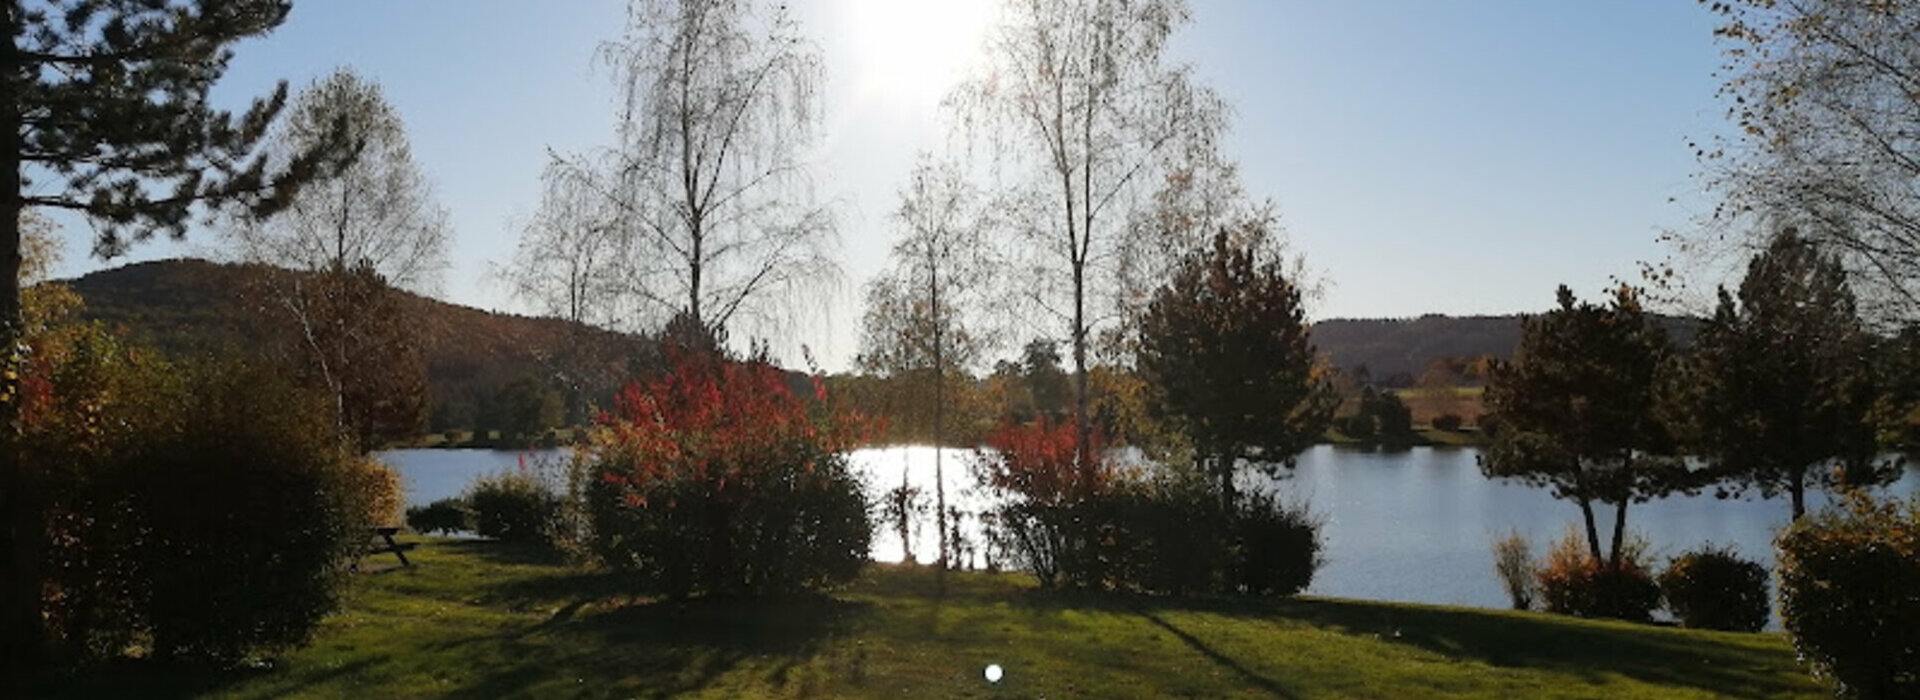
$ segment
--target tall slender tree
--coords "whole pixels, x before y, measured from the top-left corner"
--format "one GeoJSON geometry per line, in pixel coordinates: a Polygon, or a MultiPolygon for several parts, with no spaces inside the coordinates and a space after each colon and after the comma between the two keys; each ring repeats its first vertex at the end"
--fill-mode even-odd
{"type": "Polygon", "coordinates": [[[939,539],[939,566],[948,566],[951,558],[943,464],[950,379],[963,377],[967,368],[978,362],[988,335],[976,332],[979,315],[996,268],[986,241],[992,221],[977,193],[954,164],[937,164],[924,157],[911,176],[895,217],[904,232],[892,250],[893,272],[870,287],[867,326],[860,362],[865,370],[885,372],[898,382],[920,373],[931,382],[929,409],[935,453],[935,505],[939,539]]]}
{"type": "MultiPolygon", "coordinates": [[[[1171,174],[1212,145],[1226,126],[1226,107],[1210,90],[1195,83],[1187,66],[1171,62],[1165,50],[1174,30],[1189,20],[1188,7],[1179,0],[1006,0],[1001,25],[989,39],[986,72],[958,88],[950,101],[958,110],[961,127],[998,146],[999,155],[1026,178],[1015,181],[1011,200],[1025,205],[1009,209],[1025,216],[1012,229],[1037,270],[1034,300],[1065,321],[1071,353],[1079,444],[1089,445],[1089,355],[1096,328],[1116,320],[1105,300],[1118,295],[1118,261],[1129,233],[1154,230],[1132,225],[1152,207],[1152,196],[1171,174]]],[[[1092,469],[1093,456],[1081,451],[1081,469],[1092,469]]]]}
{"type": "Polygon", "coordinates": [[[1699,331],[1673,392],[1682,400],[1679,423],[1694,451],[1711,459],[1718,474],[1736,489],[1752,489],[1765,496],[1788,494],[1794,520],[1804,515],[1807,489],[1836,485],[1836,467],[1853,482],[1870,483],[1895,474],[1875,467],[1876,427],[1869,417],[1881,392],[1875,374],[1872,339],[1863,326],[1840,262],[1792,229],[1784,229],[1751,262],[1736,296],[1722,288],[1715,316],[1699,331]]]}
{"type": "MultiPolygon", "coordinates": [[[[0,341],[12,363],[20,331],[21,220],[24,208],[76,210],[96,225],[95,252],[110,257],[156,232],[184,236],[197,203],[235,204],[258,216],[278,211],[305,181],[351,158],[353,150],[341,125],[330,125],[313,149],[274,163],[256,149],[286,101],[285,84],[238,115],[212,107],[207,94],[228,66],[234,42],[268,33],[284,21],[291,6],[287,0],[187,0],[161,3],[142,0],[50,1],[10,0],[0,3],[0,22],[9,32],[9,43],[0,49],[0,159],[0,272],[0,341]]],[[[0,580],[0,651],[10,677],[19,678],[41,655],[42,558],[45,532],[35,473],[21,462],[14,442],[15,402],[0,402],[0,461],[0,509],[9,520],[1,547],[10,569],[0,580]]],[[[15,371],[0,374],[0,396],[13,396],[15,371]]]]}
{"type": "Polygon", "coordinates": [[[1580,508],[1592,560],[1620,566],[1629,505],[1688,488],[1687,471],[1677,456],[1667,426],[1657,418],[1659,371],[1669,352],[1666,334],[1642,309],[1637,291],[1622,284],[1607,305],[1578,302],[1566,286],[1557,291],[1558,308],[1526,319],[1513,361],[1495,364],[1485,396],[1495,436],[1480,458],[1481,469],[1490,477],[1511,479],[1550,489],[1556,498],[1574,501],[1580,508]],[[1602,550],[1594,509],[1596,502],[1615,506],[1611,548],[1602,550]]]}

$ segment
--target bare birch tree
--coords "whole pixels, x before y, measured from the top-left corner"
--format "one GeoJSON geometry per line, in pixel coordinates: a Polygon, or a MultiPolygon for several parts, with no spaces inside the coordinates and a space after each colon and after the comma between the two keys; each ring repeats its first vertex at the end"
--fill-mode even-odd
{"type": "Polygon", "coordinates": [[[815,202],[805,161],[820,117],[817,94],[823,68],[817,48],[802,37],[784,5],[770,6],[751,0],[633,0],[626,37],[602,47],[602,56],[616,73],[622,104],[614,145],[597,153],[562,159],[568,178],[611,214],[620,248],[619,294],[630,300],[631,327],[652,326],[681,313],[711,330],[748,320],[756,331],[773,331],[803,294],[838,278],[838,267],[830,258],[836,224],[829,208],[815,202]]]}
{"type": "Polygon", "coordinates": [[[1740,258],[1765,246],[1772,232],[1793,225],[1814,244],[1836,250],[1861,296],[1862,310],[1881,322],[1920,318],[1920,137],[1920,3],[1837,0],[1701,0],[1724,19],[1714,33],[1726,50],[1721,94],[1739,131],[1735,137],[1699,147],[1708,186],[1724,198],[1703,232],[1683,242],[1698,249],[1732,241],[1740,258]]]}
{"type": "Polygon", "coordinates": [[[344,68],[309,85],[295,99],[287,120],[270,137],[268,148],[275,155],[305,152],[334,132],[345,130],[357,156],[348,167],[315,180],[295,195],[283,210],[271,217],[233,216],[227,231],[242,259],[292,271],[262,270],[251,293],[281,339],[284,359],[333,398],[337,423],[344,440],[360,451],[369,451],[390,440],[412,436],[425,427],[425,366],[417,333],[396,287],[429,294],[437,290],[446,265],[447,213],[435,199],[430,183],[413,160],[403,122],[377,85],[344,68]]]}
{"type": "Polygon", "coordinates": [[[423,294],[437,293],[447,261],[448,220],[446,210],[438,204],[430,182],[412,158],[405,127],[396,110],[387,102],[379,85],[344,67],[306,87],[295,99],[287,119],[270,138],[268,147],[275,155],[300,153],[341,126],[352,136],[358,159],[339,173],[316,180],[291,199],[286,209],[267,219],[239,218],[228,230],[245,260],[312,272],[366,266],[394,286],[423,294]]]}
{"type": "MultiPolygon", "coordinates": [[[[1153,193],[1201,147],[1209,147],[1225,127],[1227,108],[1213,93],[1193,80],[1189,67],[1171,63],[1166,55],[1167,39],[1190,15],[1181,0],[1007,0],[1001,26],[989,37],[986,72],[958,87],[952,99],[962,130],[991,142],[1003,173],[1008,173],[1022,219],[1014,226],[1016,246],[1034,266],[1035,303],[1065,321],[1072,354],[1080,444],[1088,444],[1088,353],[1095,329],[1116,319],[1106,301],[1118,293],[1118,265],[1134,221],[1153,205],[1153,193]]],[[[1083,465],[1091,467],[1091,455],[1082,455],[1083,465]]]]}
{"type": "Polygon", "coordinates": [[[935,163],[923,156],[910,178],[894,217],[903,233],[892,249],[892,269],[869,285],[866,326],[858,362],[864,371],[886,374],[896,386],[922,375],[932,384],[930,392],[918,393],[930,410],[935,456],[935,507],[940,536],[938,565],[944,568],[952,563],[944,484],[945,413],[949,399],[949,382],[977,363],[992,334],[978,332],[996,267],[988,239],[993,220],[985,202],[960,170],[952,163],[935,163]]]}
{"type": "Polygon", "coordinates": [[[550,164],[543,176],[545,190],[540,207],[522,231],[514,259],[501,276],[510,285],[515,296],[534,305],[540,312],[580,324],[611,325],[616,322],[621,249],[616,235],[617,217],[583,179],[588,174],[557,160],[550,164]]]}

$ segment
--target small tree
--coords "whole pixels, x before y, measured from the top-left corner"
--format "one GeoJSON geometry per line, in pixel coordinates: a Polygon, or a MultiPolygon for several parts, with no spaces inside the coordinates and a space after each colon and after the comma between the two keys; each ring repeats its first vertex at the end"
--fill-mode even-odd
{"type": "Polygon", "coordinates": [[[1255,227],[1217,233],[1209,248],[1189,257],[1167,284],[1157,291],[1140,321],[1139,368],[1154,390],[1153,409],[1164,418],[1176,422],[1194,447],[1201,470],[1218,480],[1222,505],[1230,511],[1235,505],[1234,474],[1243,460],[1276,477],[1292,467],[1296,454],[1317,440],[1327,427],[1339,399],[1317,369],[1298,289],[1282,272],[1279,261],[1257,259],[1255,252],[1265,230],[1255,227]]]}
{"type": "Polygon", "coordinates": [[[1877,447],[1875,424],[1868,419],[1880,394],[1873,365],[1872,340],[1862,326],[1840,262],[1788,229],[1778,234],[1750,264],[1737,298],[1723,290],[1714,318],[1702,327],[1673,392],[1685,407],[1680,421],[1694,450],[1713,461],[1717,474],[1737,489],[1753,489],[1768,497],[1783,493],[1790,497],[1792,518],[1804,515],[1808,487],[1830,487],[1838,483],[1837,472],[1858,485],[1897,476],[1892,470],[1875,470],[1872,463],[1877,447]]]}
{"type": "Polygon", "coordinates": [[[935,516],[940,535],[939,566],[947,567],[950,554],[944,474],[944,454],[950,378],[964,379],[965,369],[977,360],[988,336],[974,333],[970,319],[984,303],[982,295],[993,277],[985,239],[989,221],[982,204],[957,167],[923,161],[914,171],[896,216],[905,232],[893,249],[894,275],[872,284],[860,363],[866,370],[883,372],[898,381],[916,373],[926,375],[931,391],[917,392],[929,409],[935,461],[935,516]]]}
{"type": "Polygon", "coordinates": [[[1671,455],[1673,445],[1664,425],[1655,418],[1657,371],[1669,352],[1664,331],[1643,313],[1636,290],[1622,285],[1607,306],[1578,302],[1567,287],[1558,288],[1558,309],[1526,319],[1514,360],[1495,365],[1486,394],[1487,406],[1498,426],[1493,440],[1480,457],[1481,468],[1489,477],[1511,479],[1550,489],[1556,498],[1573,501],[1580,507],[1591,560],[1620,567],[1629,505],[1687,488],[1685,465],[1671,455]],[[1594,514],[1595,502],[1615,506],[1611,550],[1602,550],[1594,514]]]}

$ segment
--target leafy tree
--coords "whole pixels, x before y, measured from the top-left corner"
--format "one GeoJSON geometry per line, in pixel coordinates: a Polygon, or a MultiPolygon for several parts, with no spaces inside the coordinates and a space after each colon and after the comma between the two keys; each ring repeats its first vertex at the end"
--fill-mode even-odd
{"type": "Polygon", "coordinates": [[[1411,409],[1403,402],[1395,391],[1369,385],[1361,389],[1356,413],[1347,417],[1342,424],[1342,431],[1350,437],[1363,441],[1400,445],[1408,444],[1418,437],[1413,431],[1411,409]]]}
{"type": "Polygon", "coordinates": [[[563,417],[564,407],[560,396],[534,377],[521,377],[503,386],[496,395],[494,407],[498,414],[497,423],[504,439],[532,442],[547,430],[558,426],[563,417]]]}
{"type": "Polygon", "coordinates": [[[1854,482],[1867,483],[1897,474],[1872,468],[1877,446],[1875,425],[1868,419],[1880,394],[1873,364],[1872,341],[1856,311],[1855,300],[1839,261],[1789,228],[1776,235],[1766,250],[1751,261],[1736,297],[1722,288],[1715,317],[1701,328],[1674,389],[1685,408],[1682,423],[1693,450],[1713,461],[1717,472],[1736,488],[1756,490],[1764,496],[1789,495],[1795,520],[1805,514],[1805,490],[1834,486],[1836,465],[1854,482]]]}
{"type": "Polygon", "coordinates": [[[1721,93],[1739,130],[1734,138],[1699,148],[1711,185],[1725,197],[1708,231],[1719,233],[1746,223],[1747,217],[1779,218],[1801,225],[1801,236],[1832,249],[1860,286],[1870,317],[1911,319],[1920,309],[1920,176],[1920,141],[1912,137],[1920,123],[1920,53],[1913,50],[1915,32],[1920,29],[1920,3],[1841,0],[1700,0],[1724,20],[1714,33],[1726,50],[1721,93]]]}
{"type": "Polygon", "coordinates": [[[1036,416],[1047,416],[1058,422],[1067,414],[1071,389],[1069,376],[1062,369],[1057,343],[1049,339],[1034,339],[1023,348],[1022,358],[1018,370],[1029,391],[1032,409],[1036,416]]]}
{"type": "MultiPolygon", "coordinates": [[[[352,155],[343,127],[332,124],[316,147],[276,163],[255,150],[285,103],[285,84],[238,115],[210,107],[207,95],[232,58],[231,44],[269,32],[286,19],[288,0],[197,0],[161,3],[130,0],[66,3],[0,3],[0,18],[11,38],[0,54],[0,166],[0,267],[0,347],[17,348],[21,324],[21,224],[23,208],[36,207],[77,211],[96,226],[95,252],[110,257],[156,232],[183,236],[196,203],[235,204],[258,216],[281,210],[303,183],[352,155]]],[[[11,444],[0,445],[0,509],[10,520],[0,551],[11,571],[0,583],[0,643],[8,669],[30,668],[44,649],[41,632],[42,556],[45,549],[43,506],[32,495],[41,492],[11,444]]],[[[12,426],[17,415],[15,402],[0,402],[0,423],[12,426]]],[[[0,375],[0,395],[14,396],[17,383],[11,371],[0,375]]]]}
{"type": "Polygon", "coordinates": [[[1236,504],[1233,478],[1238,465],[1246,460],[1274,477],[1291,468],[1298,452],[1314,443],[1327,427],[1338,400],[1329,383],[1318,373],[1298,289],[1282,272],[1279,261],[1257,259],[1255,251],[1263,229],[1218,232],[1209,248],[1191,256],[1154,296],[1139,324],[1141,343],[1136,357],[1142,374],[1154,389],[1154,411],[1178,424],[1194,448],[1202,470],[1218,480],[1223,507],[1231,511],[1236,504]]]}
{"type": "Polygon", "coordinates": [[[262,274],[255,279],[254,297],[290,342],[282,344],[283,355],[299,374],[335,397],[337,419],[346,438],[363,452],[387,442],[416,435],[426,427],[425,364],[411,310],[390,287],[405,287],[424,294],[436,288],[446,262],[447,214],[434,200],[430,185],[412,159],[404,125],[377,85],[343,68],[311,84],[295,98],[288,118],[271,134],[267,149],[276,155],[304,152],[324,140],[331,125],[343,125],[355,142],[358,157],[344,169],[318,177],[290,199],[287,208],[268,218],[237,217],[227,231],[244,259],[309,274],[262,274]]]}
{"type": "MultiPolygon", "coordinates": [[[[1022,205],[1010,208],[1028,219],[1014,227],[1036,268],[1035,302],[1064,318],[1070,350],[1075,415],[1089,416],[1089,350],[1100,314],[1089,305],[1117,292],[1117,263],[1130,235],[1157,230],[1135,224],[1154,208],[1154,191],[1181,167],[1202,159],[1224,127],[1226,109],[1211,91],[1194,83],[1188,70],[1167,60],[1166,48],[1173,31],[1190,19],[1186,3],[1176,0],[1009,0],[1002,8],[1003,23],[988,41],[985,73],[959,87],[954,97],[963,126],[996,142],[1002,156],[1031,173],[1010,199],[1022,205]]],[[[1080,445],[1090,445],[1091,421],[1077,420],[1080,445]]],[[[1081,454],[1082,468],[1093,469],[1093,454],[1081,454]]]]}
{"type": "Polygon", "coordinates": [[[1607,305],[1578,302],[1567,287],[1559,287],[1557,309],[1525,319],[1514,360],[1494,365],[1485,397],[1492,421],[1498,423],[1493,439],[1480,458],[1481,469],[1490,477],[1511,479],[1550,489],[1556,498],[1573,501],[1580,507],[1590,557],[1617,569],[1621,566],[1628,506],[1686,488],[1684,465],[1671,456],[1673,445],[1665,425],[1656,418],[1658,372],[1669,351],[1665,332],[1643,312],[1636,289],[1622,285],[1607,305]],[[1611,550],[1603,556],[1594,514],[1595,502],[1615,506],[1611,550]]]}
{"type": "Polygon", "coordinates": [[[367,453],[389,442],[419,435],[426,428],[428,412],[425,356],[402,291],[396,290],[369,265],[310,273],[265,271],[270,280],[258,284],[280,290],[263,310],[265,322],[279,341],[278,352],[296,377],[331,397],[338,434],[355,452],[367,453]]]}
{"type": "Polygon", "coordinates": [[[819,117],[817,94],[822,64],[816,47],[801,36],[786,7],[750,0],[633,0],[627,38],[602,46],[601,53],[615,69],[622,107],[614,145],[590,156],[565,158],[557,166],[580,191],[565,194],[583,208],[573,224],[533,234],[595,237],[592,227],[610,226],[621,257],[616,268],[624,310],[643,322],[684,314],[700,325],[719,329],[740,318],[772,323],[799,293],[838,274],[827,253],[835,227],[830,209],[813,201],[805,162],[819,117]]]}
{"type": "Polygon", "coordinates": [[[268,139],[267,152],[281,158],[310,150],[330,137],[329,131],[341,124],[355,141],[358,156],[350,166],[309,183],[278,214],[262,219],[242,216],[228,230],[243,259],[299,270],[318,271],[368,266],[394,286],[427,295],[436,290],[445,265],[448,231],[447,212],[437,204],[426,176],[413,161],[404,123],[377,84],[344,67],[306,87],[295,98],[288,116],[268,139]]]}

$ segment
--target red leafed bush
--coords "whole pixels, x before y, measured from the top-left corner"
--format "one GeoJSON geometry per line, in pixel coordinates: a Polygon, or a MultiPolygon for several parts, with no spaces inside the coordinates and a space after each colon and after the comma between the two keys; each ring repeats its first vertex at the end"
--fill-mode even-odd
{"type": "Polygon", "coordinates": [[[671,372],[627,387],[581,454],[576,473],[586,504],[587,549],[611,566],[636,571],[643,585],[666,595],[756,595],[831,585],[852,579],[868,555],[871,527],[863,489],[848,467],[846,453],[859,442],[858,420],[833,408],[817,380],[812,402],[791,393],[780,371],[764,361],[735,362],[711,352],[674,351],[671,372]]]}
{"type": "Polygon", "coordinates": [[[1100,456],[1104,451],[1103,441],[1097,433],[1093,434],[1084,462],[1077,457],[1077,425],[1072,421],[1053,423],[1043,416],[1031,425],[1004,424],[988,434],[986,442],[991,451],[979,462],[983,468],[982,479],[991,488],[1019,496],[1033,504],[1054,505],[1098,491],[1105,480],[1106,473],[1100,456]]]}

